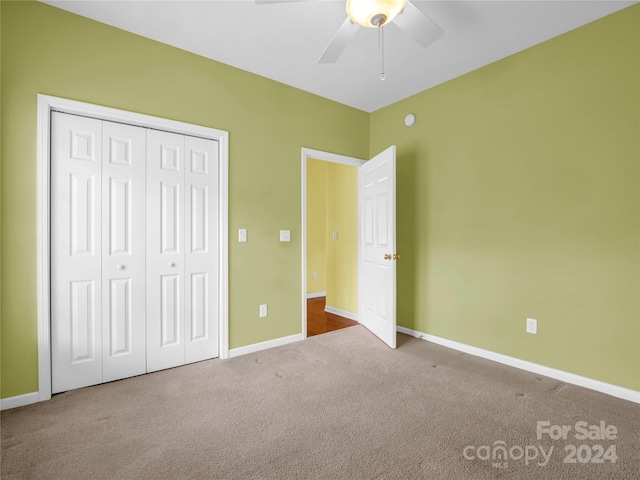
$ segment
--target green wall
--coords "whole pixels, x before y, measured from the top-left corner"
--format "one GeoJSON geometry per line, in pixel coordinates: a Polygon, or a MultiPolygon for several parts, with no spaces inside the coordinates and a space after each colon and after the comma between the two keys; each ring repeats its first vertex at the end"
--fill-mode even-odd
{"type": "Polygon", "coordinates": [[[37,391],[36,188],[36,117],[37,93],[42,93],[230,131],[229,166],[230,349],[301,332],[301,220],[300,203],[301,146],[365,158],[368,151],[368,114],[284,85],[39,3],[3,1],[1,42],[2,166],[1,205],[2,281],[2,398],[37,391]],[[291,229],[292,242],[279,243],[279,229],[291,229]],[[247,228],[249,241],[240,245],[236,240],[238,228],[247,228]],[[269,305],[269,317],[259,319],[258,306],[264,303],[269,305]]]}
{"type": "Polygon", "coordinates": [[[364,158],[394,144],[398,145],[398,291],[398,322],[403,326],[640,391],[640,33],[640,6],[635,6],[388,107],[370,115],[248,73],[39,3],[2,1],[1,16],[0,255],[2,398],[37,391],[36,246],[36,93],[43,93],[222,129],[230,131],[230,348],[300,333],[300,150],[301,146],[364,158]],[[525,317],[539,319],[537,336],[524,334],[525,317]],[[411,111],[419,118],[414,128],[403,127],[402,118],[411,111]],[[237,244],[237,228],[248,228],[250,242],[237,244]],[[292,243],[279,243],[278,230],[291,229],[292,243]],[[258,304],[269,303],[269,318],[258,319],[258,304]]]}
{"type": "Polygon", "coordinates": [[[313,159],[307,159],[306,170],[306,207],[307,243],[306,257],[307,261],[307,293],[326,292],[327,288],[327,247],[327,239],[326,235],[327,229],[327,162],[313,159]],[[312,278],[315,271],[317,278],[312,278]]]}
{"type": "Polygon", "coordinates": [[[398,219],[397,226],[398,252],[403,256],[398,265],[398,324],[416,330],[640,391],[640,206],[639,202],[640,120],[640,4],[610,16],[373,113],[370,121],[371,155],[392,144],[397,144],[398,219]],[[538,335],[525,334],[525,318],[538,319],[538,335]],[[411,129],[402,122],[407,113],[416,113],[418,123],[411,129]]]}

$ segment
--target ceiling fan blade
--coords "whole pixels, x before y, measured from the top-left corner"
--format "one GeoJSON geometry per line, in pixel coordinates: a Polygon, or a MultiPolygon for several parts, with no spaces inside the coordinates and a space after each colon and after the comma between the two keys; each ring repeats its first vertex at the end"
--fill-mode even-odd
{"type": "Polygon", "coordinates": [[[427,47],[433,43],[444,34],[444,30],[436,24],[414,5],[411,2],[407,2],[402,13],[397,16],[393,21],[396,25],[412,37],[418,43],[423,47],[427,47]]]}
{"type": "Polygon", "coordinates": [[[353,23],[349,17],[347,17],[338,30],[316,63],[334,63],[340,56],[359,28],[358,24],[353,23]]]}

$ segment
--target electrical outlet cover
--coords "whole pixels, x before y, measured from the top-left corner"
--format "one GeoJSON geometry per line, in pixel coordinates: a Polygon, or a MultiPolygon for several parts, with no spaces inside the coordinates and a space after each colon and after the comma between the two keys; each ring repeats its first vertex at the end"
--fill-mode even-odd
{"type": "Polygon", "coordinates": [[[280,230],[280,241],[283,242],[289,242],[291,238],[290,235],[290,230],[280,230]]]}

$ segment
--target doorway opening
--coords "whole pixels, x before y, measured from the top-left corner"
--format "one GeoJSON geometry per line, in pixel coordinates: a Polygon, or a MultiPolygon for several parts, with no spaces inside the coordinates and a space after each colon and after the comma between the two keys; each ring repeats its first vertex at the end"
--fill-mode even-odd
{"type": "MultiPolygon", "coordinates": [[[[392,145],[367,161],[320,151],[302,148],[302,209],[302,293],[303,299],[302,332],[303,338],[307,338],[307,301],[308,263],[307,162],[311,159],[357,167],[357,213],[356,217],[357,233],[357,247],[352,255],[357,257],[357,278],[356,285],[357,307],[355,315],[348,312],[344,316],[351,316],[384,342],[391,348],[396,348],[396,262],[400,257],[396,250],[396,146],[392,145]]],[[[339,238],[339,232],[332,233],[332,238],[339,238]]]]}
{"type": "Polygon", "coordinates": [[[358,175],[357,168],[366,162],[355,158],[302,148],[302,266],[302,298],[303,302],[302,323],[303,338],[358,324],[358,175]]]}

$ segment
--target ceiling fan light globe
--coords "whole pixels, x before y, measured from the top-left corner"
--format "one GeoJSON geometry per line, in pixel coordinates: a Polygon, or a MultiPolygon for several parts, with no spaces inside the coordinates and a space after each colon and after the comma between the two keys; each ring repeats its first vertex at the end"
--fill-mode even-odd
{"type": "Polygon", "coordinates": [[[379,20],[374,21],[374,17],[381,18],[378,16],[382,15],[385,17],[384,24],[391,22],[403,9],[408,0],[347,0],[346,5],[347,14],[353,22],[368,28],[375,28],[380,26],[379,20]]]}

